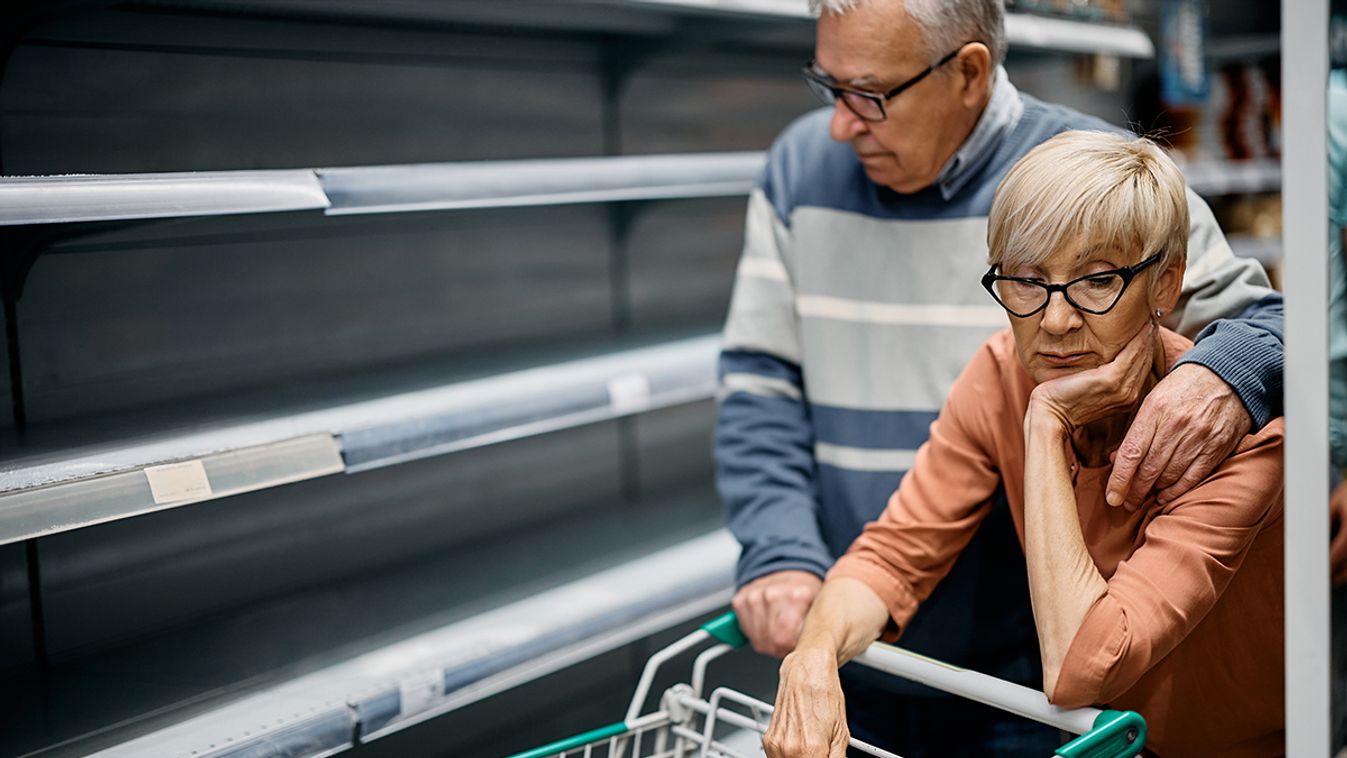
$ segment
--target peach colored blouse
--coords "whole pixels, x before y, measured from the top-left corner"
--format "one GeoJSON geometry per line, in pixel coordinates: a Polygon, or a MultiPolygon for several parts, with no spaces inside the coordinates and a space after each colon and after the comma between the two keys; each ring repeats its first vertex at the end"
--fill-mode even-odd
{"type": "MultiPolygon", "coordinates": [[[[1069,649],[1050,701],[1064,707],[1096,705],[1141,712],[1149,724],[1148,748],[1160,756],[1266,756],[1283,754],[1283,420],[1278,418],[1256,434],[1245,437],[1231,457],[1189,493],[1162,507],[1151,501],[1135,512],[1108,506],[1103,498],[1109,467],[1081,468],[1069,450],[1083,537],[1090,555],[1108,584],[1107,593],[1091,608],[1069,649]]],[[[1024,416],[1034,384],[1017,359],[1009,330],[988,339],[959,377],[914,464],[878,520],[869,524],[828,576],[861,579],[884,600],[893,619],[884,640],[896,640],[921,603],[945,575],[992,506],[1002,485],[1023,545],[1024,416]]],[[[1161,331],[1169,366],[1192,344],[1175,333],[1161,331]]]]}

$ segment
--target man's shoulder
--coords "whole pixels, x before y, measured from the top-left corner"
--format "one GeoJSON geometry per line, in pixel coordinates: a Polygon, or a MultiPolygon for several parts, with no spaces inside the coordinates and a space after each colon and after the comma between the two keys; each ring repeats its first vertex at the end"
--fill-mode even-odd
{"type": "Polygon", "coordinates": [[[767,163],[759,180],[758,185],[783,221],[788,222],[793,211],[797,206],[818,204],[825,199],[829,205],[839,204],[843,207],[859,204],[858,196],[866,187],[864,174],[850,146],[833,140],[828,133],[832,109],[822,108],[807,113],[796,119],[781,132],[770,149],[767,163]]]}
{"type": "Polygon", "coordinates": [[[1026,94],[1021,94],[1025,108],[1021,123],[1038,136],[1041,141],[1064,131],[1077,130],[1093,130],[1119,133],[1127,131],[1096,116],[1084,113],[1064,105],[1046,102],[1026,94]]]}

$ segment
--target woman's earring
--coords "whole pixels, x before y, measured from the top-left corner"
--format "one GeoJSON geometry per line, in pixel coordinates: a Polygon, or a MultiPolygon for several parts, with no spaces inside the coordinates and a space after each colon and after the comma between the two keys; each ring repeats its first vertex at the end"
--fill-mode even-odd
{"type": "Polygon", "coordinates": [[[1163,310],[1159,309],[1158,308],[1155,312],[1156,317],[1162,317],[1163,315],[1163,310]]]}

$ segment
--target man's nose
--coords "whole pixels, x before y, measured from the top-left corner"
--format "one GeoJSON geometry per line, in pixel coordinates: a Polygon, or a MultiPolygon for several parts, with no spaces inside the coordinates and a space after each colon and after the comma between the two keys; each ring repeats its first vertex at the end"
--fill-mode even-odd
{"type": "Polygon", "coordinates": [[[1081,314],[1066,299],[1063,292],[1051,292],[1039,327],[1055,336],[1065,334],[1081,324],[1081,314]]]}
{"type": "Polygon", "coordinates": [[[867,124],[848,108],[840,97],[834,99],[834,109],[830,123],[830,135],[835,141],[847,143],[867,130],[867,124]]]}

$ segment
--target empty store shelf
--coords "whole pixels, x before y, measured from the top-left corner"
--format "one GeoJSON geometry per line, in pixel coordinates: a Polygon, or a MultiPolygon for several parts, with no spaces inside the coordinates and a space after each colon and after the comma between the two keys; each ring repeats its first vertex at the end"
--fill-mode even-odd
{"type": "Polygon", "coordinates": [[[718,335],[707,335],[618,350],[550,364],[504,369],[478,366],[470,371],[443,366],[366,379],[367,390],[353,391],[342,401],[308,399],[305,406],[269,405],[266,394],[252,400],[255,407],[236,410],[242,420],[193,418],[193,409],[172,409],[80,425],[31,430],[16,456],[0,464],[0,544],[345,471],[352,473],[710,398],[714,393],[718,335]],[[84,445],[91,436],[112,430],[118,437],[84,445]]]}

